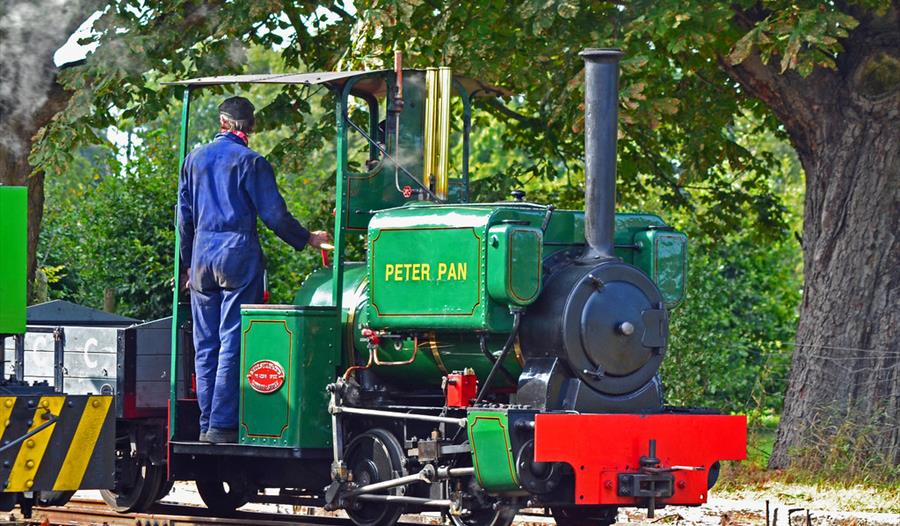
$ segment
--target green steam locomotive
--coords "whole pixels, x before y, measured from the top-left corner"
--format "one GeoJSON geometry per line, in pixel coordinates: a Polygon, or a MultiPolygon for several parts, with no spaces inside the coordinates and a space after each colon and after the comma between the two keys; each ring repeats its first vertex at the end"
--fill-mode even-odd
{"type": "Polygon", "coordinates": [[[665,406],[659,369],[666,352],[669,312],[686,298],[687,238],[655,215],[614,213],[619,50],[589,49],[581,53],[585,66],[585,211],[572,211],[524,201],[521,192],[512,201],[485,203],[470,200],[468,158],[473,98],[505,95],[503,90],[440,68],[371,71],[229,76],[174,82],[185,89],[181,153],[187,148],[191,95],[204,86],[261,83],[323,85],[337,94],[334,261],[313,273],[298,290],[292,305],[243,305],[239,444],[215,445],[198,442],[198,408],[192,388],[191,312],[182,293],[175,291],[167,428],[141,427],[138,421],[120,422],[119,429],[143,429],[120,443],[117,459],[143,469],[121,469],[113,500],[122,512],[148,506],[172,480],[194,480],[209,508],[226,512],[252,501],[318,505],[346,512],[357,526],[393,525],[403,513],[435,511],[457,526],[508,525],[522,508],[549,508],[558,524],[603,525],[614,522],[619,506],[645,507],[650,515],[660,506],[703,504],[718,474],[719,461],[745,458],[746,418],[665,406]],[[364,163],[350,163],[349,138],[365,139],[369,154],[364,163]],[[355,235],[365,240],[365,261],[348,261],[346,246],[355,235]],[[369,126],[357,125],[349,116],[352,104],[368,108],[369,126]],[[460,140],[451,150],[451,122],[459,118],[460,140]]]}

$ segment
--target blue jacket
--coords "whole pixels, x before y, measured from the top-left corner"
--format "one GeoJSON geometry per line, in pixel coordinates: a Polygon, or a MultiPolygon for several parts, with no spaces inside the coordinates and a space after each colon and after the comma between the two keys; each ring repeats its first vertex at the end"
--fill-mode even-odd
{"type": "Polygon", "coordinates": [[[179,181],[178,218],[181,263],[191,267],[191,287],[199,291],[240,288],[263,272],[263,256],[258,237],[256,215],[282,239],[296,249],[302,250],[311,235],[290,213],[277,187],[272,167],[266,159],[245,145],[241,139],[231,133],[219,133],[212,142],[195,149],[186,156],[179,181]]]}

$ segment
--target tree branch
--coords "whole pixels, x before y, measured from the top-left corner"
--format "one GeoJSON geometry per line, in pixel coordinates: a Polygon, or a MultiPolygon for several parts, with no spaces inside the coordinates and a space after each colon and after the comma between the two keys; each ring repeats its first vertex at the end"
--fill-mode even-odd
{"type": "Polygon", "coordinates": [[[718,65],[751,95],[759,99],[771,108],[788,130],[801,157],[814,151],[814,133],[821,124],[815,108],[820,105],[818,90],[810,89],[815,85],[809,82],[809,77],[804,81],[797,73],[790,71],[782,74],[772,65],[763,64],[759,51],[755,50],[740,64],[729,64],[726,58],[717,55],[718,65]]]}
{"type": "Polygon", "coordinates": [[[480,100],[491,109],[504,116],[508,119],[511,119],[530,127],[536,128],[547,129],[543,122],[539,119],[523,115],[511,109],[497,99],[495,98],[485,98],[480,100]]]}
{"type": "Polygon", "coordinates": [[[332,2],[332,4],[327,8],[340,16],[344,19],[350,21],[355,21],[357,17],[355,17],[339,6],[337,2],[332,2]]]}

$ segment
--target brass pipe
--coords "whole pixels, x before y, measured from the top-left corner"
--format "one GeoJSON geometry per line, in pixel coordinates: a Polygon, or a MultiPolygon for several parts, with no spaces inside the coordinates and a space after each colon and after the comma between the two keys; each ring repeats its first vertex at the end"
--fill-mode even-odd
{"type": "Polygon", "coordinates": [[[426,96],[425,107],[424,128],[423,132],[424,138],[424,156],[422,182],[433,190],[433,178],[435,147],[435,125],[436,103],[436,68],[426,68],[426,96]]]}
{"type": "Polygon", "coordinates": [[[439,92],[438,97],[438,119],[436,125],[436,131],[438,135],[438,149],[436,157],[435,184],[435,195],[444,200],[448,198],[449,184],[450,103],[451,99],[451,91],[452,73],[450,67],[440,67],[438,71],[439,92]]]}
{"type": "Polygon", "coordinates": [[[412,364],[416,357],[419,345],[418,340],[418,336],[414,336],[414,345],[411,357],[407,360],[390,361],[386,362],[381,361],[378,356],[378,349],[376,345],[373,351],[374,353],[374,360],[376,365],[391,366],[407,365],[412,364]]]}
{"type": "Polygon", "coordinates": [[[450,103],[452,92],[452,70],[447,67],[426,69],[426,99],[424,136],[425,142],[423,180],[440,200],[446,200],[449,192],[450,103]]]}
{"type": "Polygon", "coordinates": [[[374,353],[370,348],[369,353],[369,358],[367,364],[363,366],[361,365],[355,365],[348,368],[345,372],[343,376],[343,380],[346,381],[349,379],[350,375],[358,370],[363,370],[371,368],[374,362],[374,353]]]}

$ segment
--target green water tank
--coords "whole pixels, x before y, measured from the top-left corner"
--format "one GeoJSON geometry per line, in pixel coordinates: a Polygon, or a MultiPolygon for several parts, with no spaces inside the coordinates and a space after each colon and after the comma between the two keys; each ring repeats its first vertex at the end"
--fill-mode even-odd
{"type": "Polygon", "coordinates": [[[242,305],[239,430],[240,444],[318,449],[331,447],[330,416],[327,410],[329,399],[325,388],[337,376],[340,363],[340,353],[338,336],[339,324],[334,307],[302,307],[291,305],[242,305]]]}

